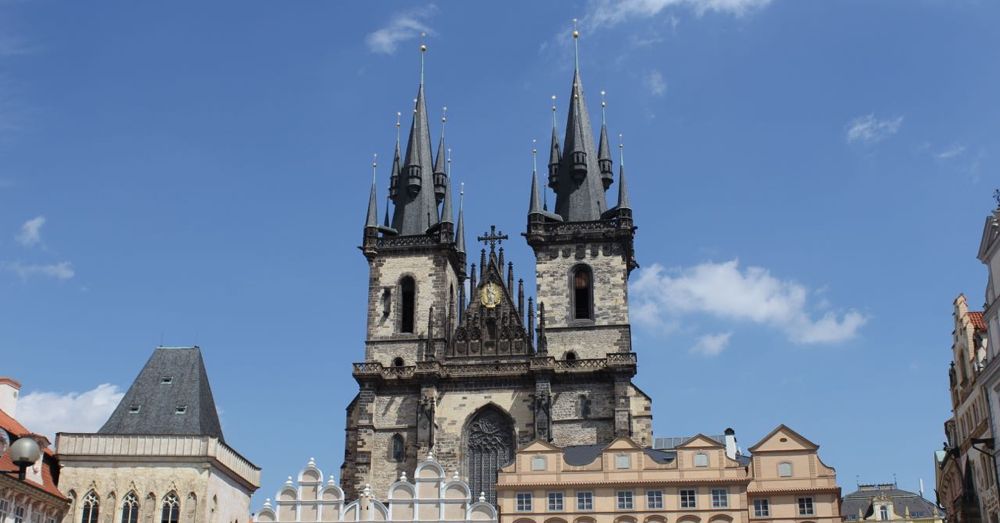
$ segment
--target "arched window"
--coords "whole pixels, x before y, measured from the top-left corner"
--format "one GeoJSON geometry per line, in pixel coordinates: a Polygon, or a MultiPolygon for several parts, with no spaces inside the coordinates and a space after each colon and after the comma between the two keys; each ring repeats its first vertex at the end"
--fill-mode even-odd
{"type": "Polygon", "coordinates": [[[888,521],[889,519],[889,511],[887,506],[884,505],[879,508],[880,514],[880,519],[883,521],[888,521]]]}
{"type": "Polygon", "coordinates": [[[395,357],[392,363],[393,367],[403,367],[404,365],[404,361],[402,357],[395,357]]]}
{"type": "Polygon", "coordinates": [[[122,507],[122,512],[121,523],[137,523],[139,520],[139,502],[135,492],[130,492],[123,498],[122,507]]]}
{"type": "Polygon", "coordinates": [[[180,505],[179,500],[175,492],[170,492],[164,497],[162,506],[161,519],[161,523],[178,523],[180,518],[180,505]]]}
{"type": "Polygon", "coordinates": [[[574,319],[592,319],[593,315],[592,298],[593,298],[592,277],[591,270],[586,266],[579,266],[573,270],[572,282],[573,292],[573,301],[574,319]]]}
{"type": "Polygon", "coordinates": [[[790,477],[793,475],[792,468],[792,464],[788,462],[781,462],[778,466],[778,473],[779,477],[790,477]]]}
{"type": "Polygon", "coordinates": [[[395,462],[402,462],[405,456],[404,441],[403,436],[399,434],[394,434],[391,439],[390,458],[395,462]]]}
{"type": "Polygon", "coordinates": [[[578,398],[579,404],[580,418],[586,419],[590,417],[591,413],[591,401],[589,397],[585,394],[581,394],[578,398]]]}
{"type": "Polygon", "coordinates": [[[92,490],[84,496],[82,503],[83,508],[82,513],[81,523],[98,523],[99,517],[99,498],[92,490]]]}
{"type": "Polygon", "coordinates": [[[577,358],[577,354],[573,351],[568,351],[565,355],[565,360],[568,361],[575,361],[579,358],[577,358]]]}
{"type": "Polygon", "coordinates": [[[402,315],[400,327],[400,331],[406,333],[414,333],[414,328],[415,322],[414,318],[415,314],[415,280],[411,277],[407,276],[402,279],[400,284],[401,288],[401,297],[402,301],[401,308],[402,315]]]}

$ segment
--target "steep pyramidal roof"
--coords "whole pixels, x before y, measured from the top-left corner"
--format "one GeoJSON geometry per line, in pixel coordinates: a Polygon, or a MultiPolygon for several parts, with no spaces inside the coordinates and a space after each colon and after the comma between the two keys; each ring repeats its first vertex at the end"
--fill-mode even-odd
{"type": "Polygon", "coordinates": [[[584,96],[580,72],[577,67],[574,72],[561,161],[559,167],[556,191],[557,195],[555,212],[563,217],[564,221],[587,221],[598,220],[607,207],[601,172],[599,166],[598,157],[589,116],[584,96]],[[582,179],[575,179],[574,161],[579,155],[574,153],[584,153],[586,165],[586,176],[582,179]]]}
{"type": "Polygon", "coordinates": [[[438,212],[434,189],[432,156],[430,134],[424,92],[424,86],[422,81],[418,89],[417,98],[407,145],[404,163],[399,180],[399,189],[396,196],[392,227],[398,231],[399,235],[420,235],[425,233],[429,227],[437,222],[438,212]]]}
{"type": "Polygon", "coordinates": [[[140,372],[111,416],[98,433],[103,434],[142,435],[186,435],[213,436],[224,442],[223,435],[200,349],[193,348],[157,348],[140,372]]]}

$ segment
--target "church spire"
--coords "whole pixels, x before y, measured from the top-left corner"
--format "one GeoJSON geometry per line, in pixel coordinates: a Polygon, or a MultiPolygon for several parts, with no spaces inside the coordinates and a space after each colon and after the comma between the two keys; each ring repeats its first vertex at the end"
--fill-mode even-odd
{"type": "Polygon", "coordinates": [[[528,215],[541,214],[542,210],[539,193],[537,173],[537,163],[536,158],[537,154],[537,150],[534,146],[534,141],[533,139],[532,156],[532,176],[530,201],[528,215]]]}
{"type": "Polygon", "coordinates": [[[548,183],[549,187],[557,190],[558,186],[558,176],[559,164],[561,160],[561,155],[559,141],[557,132],[556,109],[556,96],[552,94],[552,104],[551,108],[552,114],[552,131],[549,162],[548,167],[549,180],[548,183]]]}
{"type": "Polygon", "coordinates": [[[598,162],[601,174],[602,183],[606,191],[613,182],[612,160],[610,154],[610,147],[608,141],[606,119],[606,102],[605,98],[606,92],[602,90],[600,94],[602,99],[601,101],[602,121],[598,151],[598,162]]]}
{"type": "MultiPolygon", "coordinates": [[[[396,112],[396,136],[394,156],[390,177],[389,199],[396,200],[398,194],[398,190],[400,173],[400,163],[401,159],[400,148],[400,126],[401,112],[396,112]]],[[[389,226],[388,220],[385,225],[389,226]]],[[[388,207],[386,211],[388,214],[388,207]]]]}
{"type": "Polygon", "coordinates": [[[377,154],[374,154],[372,162],[372,178],[365,228],[378,228],[378,220],[376,186],[377,154]]]}
{"type": "Polygon", "coordinates": [[[421,44],[421,80],[415,102],[404,162],[400,175],[400,189],[397,196],[392,225],[401,236],[420,235],[425,234],[431,225],[436,224],[438,215],[434,189],[432,158],[429,127],[424,90],[423,73],[424,55],[427,49],[426,44],[421,44]]]}
{"type": "Polygon", "coordinates": [[[623,148],[624,149],[622,134],[619,134],[619,149],[620,153],[619,164],[619,188],[617,206],[619,210],[626,209],[631,209],[625,175],[624,156],[623,148]]]}
{"type": "MultiPolygon", "coordinates": [[[[563,154],[558,169],[556,211],[566,221],[571,222],[599,220],[607,207],[590,120],[585,101],[577,54],[570,96],[570,102],[565,133],[563,154]]],[[[578,46],[579,30],[573,29],[574,46],[578,46]]]]}
{"type": "MultiPolygon", "coordinates": [[[[454,218],[453,214],[451,190],[450,178],[451,162],[451,149],[447,149],[447,155],[445,171],[445,184],[443,190],[443,203],[439,222],[443,224],[445,223],[452,224],[454,223],[454,218]]],[[[439,156],[442,154],[439,150],[439,156]]]]}
{"type": "Polygon", "coordinates": [[[460,202],[458,214],[458,218],[456,232],[456,250],[460,253],[466,253],[464,230],[464,182],[460,186],[460,202]]]}
{"type": "Polygon", "coordinates": [[[441,125],[441,131],[438,148],[433,170],[434,176],[434,189],[437,202],[441,202],[445,196],[448,175],[446,171],[445,158],[446,145],[445,138],[445,128],[447,120],[447,107],[442,108],[441,125]]]}

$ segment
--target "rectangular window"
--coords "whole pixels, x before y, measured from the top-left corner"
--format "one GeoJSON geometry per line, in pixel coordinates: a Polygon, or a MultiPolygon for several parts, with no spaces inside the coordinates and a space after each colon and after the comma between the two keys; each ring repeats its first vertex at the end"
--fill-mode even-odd
{"type": "Polygon", "coordinates": [[[620,510],[630,510],[634,508],[633,497],[633,491],[617,491],[617,508],[620,510]]]}
{"type": "Polygon", "coordinates": [[[725,489],[712,489],[711,493],[712,495],[712,508],[728,508],[728,491],[725,489]]]}
{"type": "Polygon", "coordinates": [[[7,516],[9,512],[10,508],[9,501],[2,499],[0,499],[0,521],[3,521],[7,516]]]}
{"type": "Polygon", "coordinates": [[[766,499],[755,499],[754,502],[754,517],[770,517],[769,508],[769,501],[766,499]]]}
{"type": "Polygon", "coordinates": [[[14,509],[14,523],[24,523],[25,512],[25,508],[22,506],[16,506],[14,509]]]}
{"type": "Polygon", "coordinates": [[[809,497],[798,498],[799,515],[805,516],[814,515],[813,498],[809,497]]]}
{"type": "Polygon", "coordinates": [[[653,491],[646,491],[647,503],[647,509],[663,509],[663,498],[662,491],[657,490],[653,491]]]}
{"type": "Polygon", "coordinates": [[[592,492],[577,492],[577,510],[584,511],[588,511],[593,510],[593,496],[592,492]]]}
{"type": "Polygon", "coordinates": [[[562,492],[551,492],[547,494],[548,502],[548,511],[552,512],[556,511],[560,512],[564,510],[564,498],[562,492]]]}
{"type": "Polygon", "coordinates": [[[694,489],[682,489],[679,491],[680,499],[680,504],[681,508],[696,508],[696,493],[694,489]]]}
{"type": "Polygon", "coordinates": [[[516,511],[521,512],[530,512],[532,509],[532,493],[522,493],[516,493],[516,511]]]}

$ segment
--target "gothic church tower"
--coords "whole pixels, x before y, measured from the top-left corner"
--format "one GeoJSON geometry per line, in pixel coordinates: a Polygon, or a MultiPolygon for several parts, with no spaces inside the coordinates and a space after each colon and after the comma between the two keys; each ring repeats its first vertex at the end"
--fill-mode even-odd
{"type": "Polygon", "coordinates": [[[388,184],[393,216],[379,225],[375,182],[371,189],[362,247],[370,269],[365,357],[352,371],[360,391],[347,408],[345,456],[340,482],[349,500],[367,485],[379,493],[430,454],[450,473],[466,478],[473,490],[494,501],[497,470],[511,461],[517,448],[538,439],[560,446],[610,443],[618,435],[628,435],[645,445],[651,444],[651,401],[630,382],[636,371],[636,355],[631,352],[626,281],[635,264],[632,250],[633,224],[621,166],[617,207],[608,210],[604,194],[613,181],[606,126],[602,125],[600,145],[595,147],[578,67],[574,73],[563,155],[553,128],[553,150],[548,183],[556,192],[556,213],[549,213],[543,204],[534,172],[526,237],[537,256],[537,311],[504,255],[504,235],[491,226],[476,262],[467,268],[462,204],[453,220],[451,180],[442,128],[434,162],[422,72],[405,154],[400,156],[399,134],[388,184]]]}

